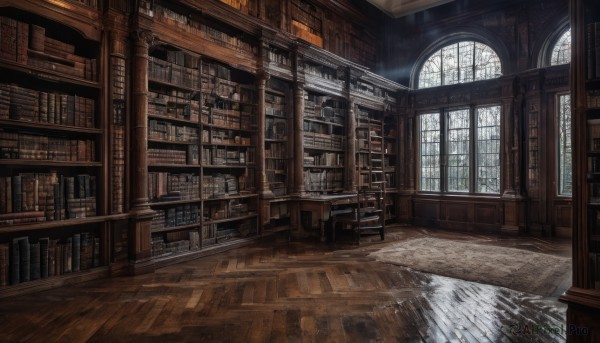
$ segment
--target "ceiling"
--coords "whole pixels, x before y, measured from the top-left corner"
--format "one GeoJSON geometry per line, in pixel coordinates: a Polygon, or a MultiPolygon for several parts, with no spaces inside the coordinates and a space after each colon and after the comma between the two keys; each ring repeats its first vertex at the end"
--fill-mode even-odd
{"type": "Polygon", "coordinates": [[[366,0],[374,5],[391,17],[396,18],[424,10],[450,2],[455,0],[366,0]]]}

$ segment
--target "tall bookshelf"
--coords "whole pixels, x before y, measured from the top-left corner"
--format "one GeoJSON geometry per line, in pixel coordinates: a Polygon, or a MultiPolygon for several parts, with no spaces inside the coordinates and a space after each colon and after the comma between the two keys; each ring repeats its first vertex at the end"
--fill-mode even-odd
{"type": "Polygon", "coordinates": [[[358,105],[356,111],[356,169],[358,184],[358,188],[367,188],[380,187],[384,182],[384,147],[383,124],[383,112],[371,109],[358,105]]]}
{"type": "Polygon", "coordinates": [[[568,341],[595,341],[600,339],[598,320],[600,316],[600,3],[592,0],[571,0],[572,55],[571,66],[571,91],[572,89],[574,163],[573,212],[580,214],[575,217],[573,225],[573,286],[560,298],[569,304],[567,319],[568,323],[576,323],[578,327],[585,327],[591,330],[588,337],[569,336],[568,341]]]}
{"type": "Polygon", "coordinates": [[[268,82],[265,97],[265,148],[266,170],[267,178],[269,182],[269,186],[274,196],[283,196],[289,194],[288,187],[288,179],[290,163],[291,162],[289,153],[290,149],[289,142],[291,141],[290,118],[290,88],[287,82],[272,77],[268,82]]]}
{"type": "Polygon", "coordinates": [[[155,212],[151,222],[152,238],[152,256],[157,257],[164,255],[200,249],[200,183],[201,177],[199,148],[200,138],[200,75],[198,67],[199,57],[165,44],[158,44],[149,51],[148,75],[148,194],[150,206],[155,212]]]}
{"type": "MultiPolygon", "coordinates": [[[[77,30],[61,23],[61,18],[48,18],[16,8],[3,7],[0,16],[2,41],[0,45],[0,71],[3,76],[0,85],[0,296],[26,289],[42,289],[53,284],[62,284],[72,278],[86,279],[107,263],[105,236],[107,228],[104,201],[107,195],[102,185],[105,178],[103,117],[100,112],[102,100],[98,64],[100,54],[99,41],[82,36],[77,30]]],[[[105,268],[98,273],[105,273],[105,268]]]]}
{"type": "Polygon", "coordinates": [[[303,161],[305,190],[309,194],[326,194],[344,191],[344,187],[346,135],[346,101],[342,98],[306,91],[304,103],[304,132],[303,137],[304,157],[303,161]]]}
{"type": "Polygon", "coordinates": [[[202,101],[201,124],[201,143],[200,147],[202,187],[202,237],[203,245],[209,245],[232,239],[252,236],[258,234],[258,196],[256,186],[256,163],[257,95],[254,76],[250,74],[210,59],[203,59],[201,63],[202,101]]]}

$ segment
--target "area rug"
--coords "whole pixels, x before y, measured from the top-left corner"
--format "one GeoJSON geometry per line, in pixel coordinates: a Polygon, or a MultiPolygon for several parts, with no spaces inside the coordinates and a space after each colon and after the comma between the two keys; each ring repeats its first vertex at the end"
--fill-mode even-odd
{"type": "Polygon", "coordinates": [[[549,297],[571,271],[571,259],[564,257],[560,257],[518,249],[426,237],[401,242],[393,244],[374,252],[369,255],[381,261],[407,267],[416,270],[471,281],[500,286],[516,290],[549,297]]]}

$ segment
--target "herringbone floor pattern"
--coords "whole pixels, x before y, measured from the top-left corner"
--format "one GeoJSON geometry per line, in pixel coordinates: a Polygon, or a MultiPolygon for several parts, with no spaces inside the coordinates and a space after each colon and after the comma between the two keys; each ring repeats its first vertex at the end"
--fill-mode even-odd
{"type": "Polygon", "coordinates": [[[527,249],[562,255],[568,254],[568,243],[541,239],[500,240],[492,236],[442,233],[410,228],[392,229],[383,244],[375,240],[357,247],[341,243],[335,246],[308,241],[290,243],[282,236],[251,246],[160,269],[152,274],[96,281],[34,294],[0,300],[0,342],[313,342],[561,342],[565,340],[565,307],[552,298],[547,299],[502,288],[431,275],[376,261],[366,257],[370,251],[392,241],[418,235],[449,236],[491,244],[520,245],[527,249]]]}

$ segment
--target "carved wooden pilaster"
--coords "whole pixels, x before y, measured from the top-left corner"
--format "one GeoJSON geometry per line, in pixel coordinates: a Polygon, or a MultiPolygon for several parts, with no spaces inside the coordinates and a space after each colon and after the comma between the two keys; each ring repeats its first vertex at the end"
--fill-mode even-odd
{"type": "Polygon", "coordinates": [[[258,127],[257,138],[258,142],[257,151],[257,157],[258,191],[262,197],[272,197],[273,193],[270,189],[268,180],[266,174],[265,145],[265,95],[266,83],[270,76],[267,72],[262,71],[257,75],[258,93],[258,116],[257,121],[258,127]]]}
{"type": "Polygon", "coordinates": [[[521,81],[518,77],[511,80],[503,80],[502,93],[502,110],[504,149],[502,152],[504,157],[504,179],[502,192],[503,206],[503,224],[500,231],[504,234],[514,235],[524,232],[526,225],[525,219],[526,213],[526,204],[523,194],[521,184],[521,160],[523,155],[521,140],[520,122],[523,115],[524,98],[525,96],[521,81]]]}
{"type": "Polygon", "coordinates": [[[148,102],[148,50],[154,39],[152,32],[144,30],[133,33],[133,46],[132,87],[133,113],[131,155],[132,171],[132,192],[132,213],[131,242],[133,259],[137,261],[151,257],[151,220],[153,212],[149,207],[148,200],[147,138],[148,124],[147,106],[148,102]]]}
{"type": "Polygon", "coordinates": [[[304,177],[304,172],[303,168],[304,160],[303,138],[304,132],[304,83],[300,82],[296,82],[294,86],[294,121],[293,125],[294,133],[294,140],[293,138],[294,145],[293,149],[294,159],[293,168],[294,166],[294,177],[295,193],[302,196],[305,192],[304,177]]]}
{"type": "Polygon", "coordinates": [[[347,126],[346,134],[347,138],[346,147],[346,180],[345,191],[350,192],[356,191],[357,187],[357,179],[356,156],[356,120],[355,109],[356,105],[353,99],[349,97],[348,101],[347,126]]]}
{"type": "Polygon", "coordinates": [[[132,196],[132,204],[134,209],[140,210],[148,208],[148,193],[147,184],[148,180],[147,163],[147,142],[148,120],[147,112],[148,106],[148,77],[147,73],[148,67],[148,49],[154,38],[150,31],[137,31],[133,38],[134,47],[133,66],[133,110],[132,151],[131,158],[133,166],[133,179],[137,181],[133,183],[132,196]]]}

